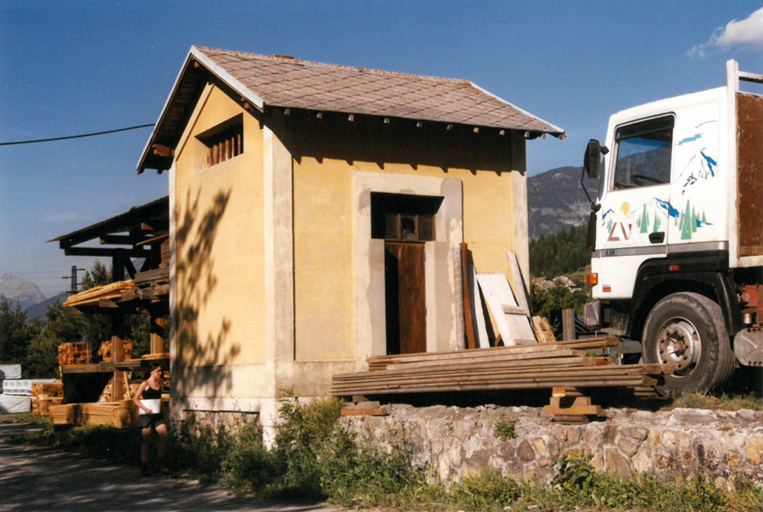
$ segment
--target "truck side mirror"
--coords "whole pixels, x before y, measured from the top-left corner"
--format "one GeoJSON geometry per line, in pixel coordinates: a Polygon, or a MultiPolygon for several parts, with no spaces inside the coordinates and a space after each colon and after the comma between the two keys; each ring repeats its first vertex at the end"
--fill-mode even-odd
{"type": "Polygon", "coordinates": [[[601,161],[602,149],[598,140],[594,139],[591,139],[587,146],[584,158],[584,168],[590,180],[598,180],[600,176],[601,161]]]}

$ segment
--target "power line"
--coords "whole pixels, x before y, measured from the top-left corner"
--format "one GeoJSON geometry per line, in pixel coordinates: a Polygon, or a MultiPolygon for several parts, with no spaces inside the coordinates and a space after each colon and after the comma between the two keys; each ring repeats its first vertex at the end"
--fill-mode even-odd
{"type": "Polygon", "coordinates": [[[0,146],[6,146],[28,144],[75,139],[109,134],[145,128],[154,126],[153,122],[152,124],[147,124],[123,128],[105,131],[69,136],[24,141],[4,142],[0,142],[0,146]]]}

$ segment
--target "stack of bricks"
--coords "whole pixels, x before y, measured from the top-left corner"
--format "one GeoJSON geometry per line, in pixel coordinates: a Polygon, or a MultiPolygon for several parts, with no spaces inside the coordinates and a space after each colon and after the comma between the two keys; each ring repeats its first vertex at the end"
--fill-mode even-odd
{"type": "Polygon", "coordinates": [[[80,342],[79,342],[61,344],[58,349],[58,361],[60,366],[92,364],[92,355],[89,343],[80,342]]]}
{"type": "Polygon", "coordinates": [[[61,405],[63,400],[63,386],[61,380],[54,383],[32,383],[32,403],[33,415],[42,417],[50,415],[50,406],[61,405]]]}
{"type": "MultiPolygon", "coordinates": [[[[104,362],[112,362],[113,360],[112,341],[108,340],[102,343],[100,348],[98,354],[104,362]]],[[[132,341],[128,340],[123,340],[123,361],[131,360],[132,346],[132,341]]]]}

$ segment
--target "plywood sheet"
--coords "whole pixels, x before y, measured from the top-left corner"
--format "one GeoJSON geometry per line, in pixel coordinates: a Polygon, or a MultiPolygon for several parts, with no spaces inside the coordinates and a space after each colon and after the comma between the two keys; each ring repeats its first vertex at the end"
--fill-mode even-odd
{"type": "Polygon", "coordinates": [[[492,315],[495,320],[502,338],[505,345],[509,346],[536,343],[533,329],[528,316],[521,314],[509,314],[505,312],[507,305],[511,308],[518,308],[517,302],[513,294],[505,274],[479,273],[477,277],[479,284],[492,315]]]}

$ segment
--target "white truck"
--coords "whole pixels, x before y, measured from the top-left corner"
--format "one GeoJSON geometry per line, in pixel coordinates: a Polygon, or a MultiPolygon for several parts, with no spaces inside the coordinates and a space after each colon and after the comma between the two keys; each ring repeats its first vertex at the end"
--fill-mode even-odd
{"type": "Polygon", "coordinates": [[[740,91],[739,81],[763,83],[763,75],[740,72],[736,60],[727,62],[727,86],[646,104],[617,113],[610,118],[605,146],[591,139],[586,150],[585,170],[593,180],[603,174],[598,204],[593,201],[588,240],[592,252],[592,273],[587,276],[595,301],[586,322],[625,339],[640,341],[643,361],[674,365],[674,372],[659,390],[668,395],[705,391],[729,379],[738,364],[763,366],[763,96],[740,91]]]}

